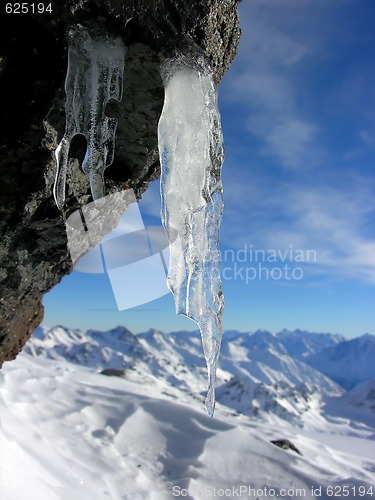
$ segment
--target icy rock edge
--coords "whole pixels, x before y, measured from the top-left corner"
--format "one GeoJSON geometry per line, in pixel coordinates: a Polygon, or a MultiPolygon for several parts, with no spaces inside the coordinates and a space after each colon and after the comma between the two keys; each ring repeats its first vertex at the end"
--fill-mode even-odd
{"type": "Polygon", "coordinates": [[[223,208],[221,173],[224,151],[220,115],[217,102],[217,89],[211,69],[200,49],[193,45],[188,52],[167,60],[161,65],[161,73],[165,88],[165,101],[158,127],[159,153],[161,164],[161,218],[170,242],[170,257],[167,283],[174,296],[176,312],[194,320],[200,328],[204,353],[208,370],[208,390],[205,403],[207,413],[212,417],[214,412],[216,372],[222,334],[222,319],[224,302],[219,269],[219,230],[223,208]]]}
{"type": "Polygon", "coordinates": [[[54,197],[58,208],[62,209],[65,202],[65,187],[70,145],[74,135],[81,134],[87,139],[87,149],[82,168],[89,180],[93,198],[100,206],[100,199],[104,197],[104,170],[113,163],[115,144],[115,133],[117,125],[117,119],[105,117],[105,106],[110,99],[121,100],[122,94],[125,53],[125,48],[120,38],[113,38],[100,27],[95,25],[89,28],[81,25],[76,25],[69,30],[68,35],[69,46],[67,75],[65,83],[66,101],[65,109],[66,117],[66,127],[64,136],[55,151],[55,157],[57,165],[56,177],[54,187],[54,197]]]}

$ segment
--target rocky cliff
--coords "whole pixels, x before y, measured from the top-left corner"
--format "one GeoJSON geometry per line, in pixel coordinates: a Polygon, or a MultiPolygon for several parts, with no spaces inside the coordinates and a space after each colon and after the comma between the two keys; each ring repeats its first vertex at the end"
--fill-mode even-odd
{"type": "Polygon", "coordinates": [[[122,102],[108,102],[105,114],[118,119],[114,162],[105,172],[107,195],[131,186],[139,198],[150,182],[160,174],[157,146],[157,125],[163,103],[163,89],[158,68],[161,61],[191,39],[202,48],[210,61],[218,83],[236,54],[240,36],[238,25],[237,0],[59,0],[51,2],[52,12],[36,13],[2,13],[0,56],[1,141],[0,148],[0,260],[0,362],[14,359],[43,317],[42,296],[73,269],[67,246],[65,220],[75,209],[91,201],[89,183],[80,168],[86,146],[78,135],[71,145],[64,211],[58,210],[53,199],[52,190],[56,169],[53,153],[65,131],[65,99],[64,84],[67,66],[68,43],[66,37],[67,30],[74,24],[101,23],[122,38],[127,48],[122,102]]]}

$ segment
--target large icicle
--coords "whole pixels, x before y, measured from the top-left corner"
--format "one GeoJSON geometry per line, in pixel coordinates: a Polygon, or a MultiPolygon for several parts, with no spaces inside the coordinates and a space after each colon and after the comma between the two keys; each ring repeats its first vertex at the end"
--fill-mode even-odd
{"type": "Polygon", "coordinates": [[[120,39],[113,39],[98,26],[88,28],[78,25],[69,31],[68,35],[69,43],[68,70],[65,84],[66,98],[66,126],[65,133],[55,152],[57,170],[54,188],[54,195],[57,206],[61,209],[65,201],[65,186],[69,149],[72,138],[78,134],[84,135],[87,141],[87,149],[82,168],[89,179],[91,190],[94,200],[98,200],[104,196],[104,170],[113,162],[115,134],[117,123],[117,119],[105,117],[105,107],[109,99],[121,100],[123,78],[125,47],[120,39]]]}
{"type": "Polygon", "coordinates": [[[177,314],[183,314],[197,322],[201,332],[203,348],[208,370],[209,385],[205,404],[208,415],[213,416],[215,401],[215,380],[222,333],[223,298],[220,278],[218,250],[219,230],[223,209],[221,171],[224,154],[220,115],[217,103],[217,90],[210,67],[197,47],[193,47],[188,56],[182,55],[164,62],[161,71],[165,87],[165,101],[158,129],[160,155],[162,171],[161,175],[162,221],[171,242],[169,271],[167,281],[174,296],[177,314]],[[175,230],[179,236],[175,240],[175,230]]]}

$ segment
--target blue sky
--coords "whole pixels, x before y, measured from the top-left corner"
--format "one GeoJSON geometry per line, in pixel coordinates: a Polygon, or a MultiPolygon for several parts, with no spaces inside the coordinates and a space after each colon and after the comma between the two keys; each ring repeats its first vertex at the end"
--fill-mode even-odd
{"type": "MultiPolygon", "coordinates": [[[[375,33],[373,27],[375,3],[371,0],[244,0],[239,7],[243,34],[238,55],[220,86],[219,91],[226,152],[223,174],[225,208],[221,231],[222,270],[227,269],[223,287],[225,297],[224,328],[251,331],[262,328],[274,331],[297,328],[321,332],[341,333],[351,338],[366,332],[375,334],[375,154],[375,33]],[[276,262],[263,262],[262,257],[278,254],[276,262]],[[306,262],[306,251],[315,257],[306,262]],[[285,265],[289,273],[292,279],[286,279],[285,265]],[[259,265],[264,268],[259,279],[259,265]]],[[[136,333],[152,327],[167,331],[197,328],[194,322],[175,315],[173,300],[170,294],[138,307],[118,312],[108,276],[74,272],[44,297],[46,325],[62,324],[79,328],[110,328],[121,323],[136,333]]],[[[159,224],[160,199],[156,180],[145,194],[139,207],[146,226],[159,224]]]]}

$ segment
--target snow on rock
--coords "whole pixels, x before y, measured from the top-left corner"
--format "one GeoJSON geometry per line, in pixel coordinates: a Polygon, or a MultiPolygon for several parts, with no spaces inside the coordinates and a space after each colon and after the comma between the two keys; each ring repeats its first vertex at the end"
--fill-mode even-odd
{"type": "Polygon", "coordinates": [[[302,426],[301,414],[309,410],[312,399],[320,399],[317,388],[306,384],[296,387],[286,383],[276,384],[265,384],[261,382],[255,382],[242,376],[235,376],[228,382],[217,389],[217,400],[222,404],[234,409],[243,414],[251,416],[256,416],[260,413],[271,413],[281,418],[302,426]]]}
{"type": "Polygon", "coordinates": [[[283,343],[279,340],[278,336],[264,331],[259,331],[252,334],[238,334],[228,339],[225,334],[221,351],[220,367],[230,373],[244,376],[248,379],[258,383],[273,384],[293,386],[299,386],[306,383],[328,394],[339,395],[344,391],[334,381],[298,359],[294,359],[287,351],[283,343]]]}
{"type": "Polygon", "coordinates": [[[124,327],[118,327],[109,331],[105,332],[90,330],[84,334],[79,330],[75,330],[60,326],[45,331],[42,337],[40,333],[29,341],[25,347],[25,351],[35,356],[44,357],[59,360],[66,360],[77,364],[98,368],[109,368],[118,369],[134,367],[136,363],[143,364],[149,362],[149,354],[142,346],[136,336],[124,327]]]}
{"type": "Polygon", "coordinates": [[[290,449],[291,450],[302,456],[302,454],[295,446],[292,442],[286,439],[283,439],[279,440],[272,440],[271,443],[281,448],[286,450],[290,449]]]}

